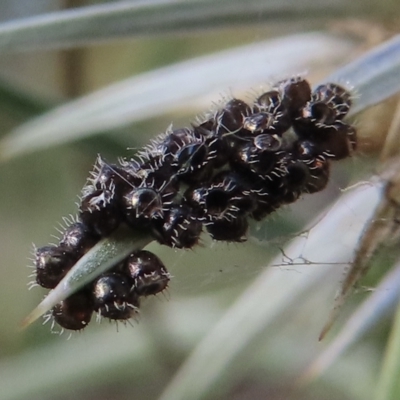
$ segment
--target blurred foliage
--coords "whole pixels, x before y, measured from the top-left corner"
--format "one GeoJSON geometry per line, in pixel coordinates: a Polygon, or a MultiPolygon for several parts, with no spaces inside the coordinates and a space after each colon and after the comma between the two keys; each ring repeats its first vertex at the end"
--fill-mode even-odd
{"type": "MultiPolygon", "coordinates": [[[[252,227],[252,240],[245,244],[213,244],[206,236],[202,246],[189,252],[174,251],[154,244],[149,245],[165,262],[174,277],[168,295],[147,300],[143,307],[140,322],[132,327],[93,324],[83,333],[74,335],[70,340],[50,334],[50,328],[37,323],[22,332],[18,324],[44,296],[42,289],[26,290],[29,260],[32,244],[45,245],[57,231],[53,227],[66,215],[77,212],[75,202],[97,153],[110,160],[129,153],[125,147],[137,148],[174,121],[176,126],[188,124],[202,108],[188,114],[188,109],[139,122],[124,128],[21,156],[0,165],[0,253],[2,258],[0,288],[0,400],[21,399],[157,399],[194,347],[221,318],[228,308],[268,264],[268,260],[315,215],[339,196],[341,190],[371,171],[373,156],[369,146],[384,137],[385,125],[366,138],[359,158],[335,166],[331,185],[324,193],[309,197],[290,208],[281,211],[264,225],[252,227]]],[[[137,37],[71,49],[26,51],[2,55],[0,62],[0,124],[2,136],[24,123],[60,104],[136,74],[201,55],[291,33],[306,32],[310,29],[307,20],[294,13],[278,24],[248,23],[232,27],[225,23],[223,29],[198,29],[185,32],[137,37]]],[[[322,379],[309,387],[293,391],[293,379],[316,355],[324,345],[317,342],[318,333],[330,309],[338,277],[330,283],[328,275],[323,284],[298,300],[295,306],[285,310],[273,328],[246,347],[245,353],[209,393],[198,393],[196,398],[241,400],[248,399],[341,399],[345,400],[372,399],[384,347],[390,326],[388,320],[358,343],[333,366],[322,379]]],[[[357,38],[355,50],[342,60],[343,64],[394,33],[400,16],[396,1],[374,4],[379,10],[371,20],[341,18],[333,20],[319,12],[313,28],[325,26],[332,31],[339,26],[343,37],[351,43],[357,38]]],[[[9,0],[0,3],[0,16],[4,22],[72,7],[130,2],[107,1],[9,0]]],[[[377,267],[365,283],[370,288],[375,286],[392,253],[386,253],[374,263],[377,267]]],[[[319,66],[310,66],[310,79],[316,81],[330,72],[334,66],[324,64],[322,59],[319,66]]],[[[357,294],[347,308],[348,314],[361,300],[357,294]]]]}

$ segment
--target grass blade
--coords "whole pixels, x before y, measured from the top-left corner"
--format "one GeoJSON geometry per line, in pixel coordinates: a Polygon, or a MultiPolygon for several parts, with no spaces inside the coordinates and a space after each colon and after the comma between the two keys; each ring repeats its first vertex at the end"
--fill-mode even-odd
{"type": "Polygon", "coordinates": [[[375,399],[378,400],[395,400],[399,399],[400,393],[400,383],[399,379],[400,373],[400,305],[399,303],[397,310],[393,327],[387,345],[380,378],[378,382],[375,399]]]}
{"type": "MultiPolygon", "coordinates": [[[[26,318],[23,324],[25,326],[30,324],[57,303],[70,295],[73,291],[77,290],[86,283],[88,279],[98,275],[123,258],[121,254],[125,254],[127,250],[124,248],[117,251],[110,251],[107,256],[107,242],[97,246],[82,259],[77,264],[51,294],[45,298],[43,302],[26,318]],[[77,275],[82,275],[82,279],[77,280],[73,279],[73,285],[66,284],[71,278],[77,275]],[[97,266],[92,269],[92,264],[97,266]],[[106,254],[103,261],[103,253],[106,254]],[[94,261],[87,262],[89,259],[94,261]]],[[[127,239],[129,243],[128,247],[133,245],[135,249],[137,245],[129,234],[125,236],[119,237],[113,241],[114,249],[124,245],[123,241],[127,239]],[[118,243],[119,239],[122,242],[118,243]]],[[[370,62],[374,60],[379,53],[379,49],[372,52],[372,57],[364,57],[359,65],[364,66],[364,68],[368,68],[370,62]]],[[[360,100],[361,105],[368,106],[370,100],[363,95],[360,100]]],[[[340,71],[337,75],[339,81],[343,80],[348,69],[344,67],[344,73],[340,74],[340,71]]],[[[395,40],[394,51],[400,51],[400,48],[395,40]]],[[[388,46],[385,45],[380,47],[386,54],[388,46]]],[[[386,77],[387,66],[387,60],[383,70],[386,77]]],[[[142,242],[147,244],[150,240],[145,237],[142,242]]],[[[142,245],[141,238],[137,238],[141,246],[142,245]]],[[[393,45],[388,47],[393,50],[393,45]]],[[[382,74],[382,68],[378,70],[382,74]]],[[[365,81],[364,86],[368,87],[365,81]]],[[[370,80],[374,83],[374,79],[370,80]]]]}
{"type": "MultiPolygon", "coordinates": [[[[288,273],[289,266],[283,270],[271,267],[266,269],[229,309],[219,322],[197,346],[165,390],[159,400],[192,400],[204,398],[222,375],[227,373],[230,367],[245,348],[261,331],[265,331],[284,310],[294,304],[298,297],[320,282],[334,267],[340,275],[340,269],[335,266],[322,268],[296,265],[293,269],[295,274],[288,273]]],[[[380,194],[379,187],[371,186],[356,189],[343,196],[323,219],[319,218],[307,237],[307,246],[305,254],[303,238],[297,238],[283,250],[287,256],[295,258],[300,254],[308,259],[315,260],[324,264],[336,261],[339,253],[345,262],[352,257],[352,248],[357,242],[362,231],[365,217],[371,214],[378,201],[380,194]],[[332,240],[332,231],[341,236],[341,240],[332,240]]],[[[281,264],[281,255],[270,264],[272,265],[281,264]]]]}
{"type": "Polygon", "coordinates": [[[91,281],[107,270],[111,268],[124,259],[133,252],[143,248],[153,239],[142,232],[135,232],[131,229],[127,230],[119,230],[102,240],[83,256],[67,274],[61,281],[54,290],[50,291],[40,304],[26,317],[22,323],[22,327],[28,326],[53,307],[58,303],[68,297],[87,283],[91,281]]]}
{"type": "Polygon", "coordinates": [[[327,81],[340,82],[346,82],[351,86],[355,88],[357,97],[354,107],[351,110],[351,116],[371,106],[377,104],[400,91],[400,35],[396,35],[390,40],[377,47],[363,56],[339,70],[326,79],[327,81]]]}
{"type": "Polygon", "coordinates": [[[290,36],[239,47],[212,55],[197,58],[139,75],[112,85],[59,107],[19,127],[4,137],[0,142],[0,157],[6,159],[37,150],[83,138],[100,132],[125,126],[135,122],[182,109],[204,97],[218,99],[221,93],[234,86],[235,90],[247,90],[273,77],[293,74],[305,69],[314,64],[323,61],[331,66],[350,54],[354,47],[350,42],[322,33],[310,33],[290,36]]]}
{"type": "Polygon", "coordinates": [[[363,0],[348,2],[341,0],[298,1],[294,0],[249,0],[245,3],[239,0],[221,1],[145,0],[139,1],[122,1],[71,9],[4,23],[0,25],[0,52],[31,51],[41,49],[81,46],[108,40],[141,35],[157,35],[177,32],[220,28],[225,26],[231,27],[237,24],[251,24],[283,20],[304,19],[315,26],[322,19],[344,16],[366,12],[363,0]]]}
{"type": "Polygon", "coordinates": [[[399,300],[400,294],[400,263],[393,270],[388,273],[374,291],[352,315],[332,342],[312,363],[302,375],[300,379],[301,384],[307,384],[313,381],[323,374],[336,360],[372,326],[378,323],[399,300]]]}

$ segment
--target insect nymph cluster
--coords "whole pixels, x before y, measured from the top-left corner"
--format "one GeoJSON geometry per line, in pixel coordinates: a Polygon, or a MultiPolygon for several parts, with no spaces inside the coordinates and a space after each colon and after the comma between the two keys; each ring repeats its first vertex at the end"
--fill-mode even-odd
{"type": "MultiPolygon", "coordinates": [[[[302,194],[322,191],[329,180],[331,162],[351,156],[357,145],[356,131],[353,126],[343,121],[352,104],[351,95],[345,88],[334,83],[323,84],[312,90],[309,83],[300,76],[276,83],[271,90],[263,93],[250,104],[234,98],[201,122],[188,128],[170,130],[158,136],[132,159],[123,159],[117,164],[109,164],[99,157],[82,192],[78,216],[66,229],[58,245],[37,248],[35,256],[36,283],[47,289],[53,289],[81,257],[99,241],[123,225],[145,232],[161,244],[176,248],[190,249],[198,243],[202,231],[206,230],[214,240],[236,242],[246,241],[249,219],[260,221],[283,205],[295,202],[302,194]]],[[[56,322],[65,329],[80,330],[88,325],[94,312],[105,318],[125,321],[138,315],[141,298],[162,292],[168,285],[170,275],[160,259],[150,252],[141,250],[132,254],[122,262],[55,306],[50,313],[56,322]]]]}

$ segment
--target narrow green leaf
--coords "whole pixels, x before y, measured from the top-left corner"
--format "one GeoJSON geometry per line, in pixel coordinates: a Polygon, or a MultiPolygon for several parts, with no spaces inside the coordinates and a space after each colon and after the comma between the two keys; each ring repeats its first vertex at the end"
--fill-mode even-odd
{"type": "Polygon", "coordinates": [[[27,317],[22,323],[22,327],[26,327],[60,302],[78,290],[87,283],[91,281],[105,271],[111,268],[124,259],[131,253],[143,248],[152,241],[152,238],[144,232],[135,232],[131,229],[120,229],[101,241],[82,257],[61,281],[27,317]]]}
{"type": "MultiPolygon", "coordinates": [[[[0,24],[0,51],[30,51],[41,49],[81,46],[102,41],[140,35],[153,35],[209,29],[219,29],[225,26],[230,27],[236,24],[250,24],[284,20],[307,20],[312,25],[328,18],[363,14],[367,12],[364,0],[354,0],[350,2],[339,0],[298,1],[294,0],[248,0],[244,2],[240,0],[221,1],[199,0],[186,1],[182,0],[143,0],[139,1],[121,1],[66,10],[0,24]]],[[[369,8],[368,12],[375,12],[369,8]]]]}
{"type": "Polygon", "coordinates": [[[59,107],[19,127],[0,140],[0,157],[5,159],[63,143],[69,142],[102,132],[125,126],[135,122],[182,109],[206,97],[218,100],[223,92],[233,87],[237,91],[253,88],[267,81],[272,77],[296,74],[314,64],[323,62],[329,65],[335,64],[354,51],[354,45],[348,41],[321,33],[308,33],[295,35],[248,45],[179,63],[124,80],[59,107]]]}
{"type": "MultiPolygon", "coordinates": [[[[84,256],[74,267],[64,279],[25,320],[23,324],[25,326],[31,323],[52,307],[58,302],[67,297],[74,291],[78,290],[82,286],[88,281],[114,265],[124,257],[131,248],[136,249],[150,241],[149,237],[140,238],[140,232],[136,238],[135,235],[129,233],[121,236],[117,236],[106,239],[84,256]],[[112,241],[111,246],[113,250],[108,249],[109,244],[108,240],[112,241]],[[75,277],[81,274],[81,278],[76,281],[75,277]],[[128,245],[123,244],[126,239],[128,241],[128,245]]],[[[370,61],[375,59],[377,52],[373,51],[371,59],[365,57],[360,65],[367,67],[370,61]]],[[[369,105],[368,99],[361,97],[360,104],[369,105]]],[[[339,80],[347,75],[338,73],[339,80]]],[[[386,50],[386,46],[382,46],[382,48],[386,50]]],[[[387,68],[382,70],[386,72],[387,68]]]]}
{"type": "Polygon", "coordinates": [[[354,106],[351,110],[351,114],[353,115],[373,105],[378,103],[399,92],[400,88],[400,35],[396,35],[390,40],[384,43],[333,74],[327,80],[329,81],[346,83],[355,89],[356,100],[354,106]]]}
{"type": "Polygon", "coordinates": [[[307,384],[321,376],[336,360],[372,326],[376,325],[379,321],[383,319],[399,300],[400,294],[400,263],[392,269],[379,284],[374,291],[351,316],[332,342],[312,363],[302,375],[300,379],[301,384],[307,384]]]}
{"type": "MultiPolygon", "coordinates": [[[[210,389],[221,374],[259,332],[267,326],[286,308],[293,304],[300,295],[317,283],[329,272],[329,268],[322,269],[296,266],[295,270],[300,273],[292,276],[277,269],[267,269],[231,308],[212,332],[201,342],[163,395],[161,400],[198,399],[210,389]],[[211,356],[215,360],[211,367],[209,362],[211,356]],[[253,313],[247,313],[250,308],[253,313]],[[231,332],[236,332],[233,338],[231,332]],[[264,298],[268,294],[268,301],[264,298]]],[[[337,262],[336,254],[341,254],[345,261],[351,257],[351,251],[358,239],[365,221],[376,205],[380,194],[380,189],[375,186],[360,188],[344,196],[335,208],[316,226],[311,230],[307,239],[307,250],[305,254],[303,239],[296,240],[284,250],[287,255],[300,254],[308,259],[317,260],[327,264],[333,260],[337,262]],[[332,232],[340,233],[342,240],[337,242],[331,237],[332,232]],[[330,245],[323,244],[329,239],[330,245]],[[340,247],[345,242],[345,248],[340,247]]],[[[125,256],[132,249],[138,249],[150,241],[148,237],[141,238],[140,232],[138,237],[134,238],[128,235],[116,238],[114,242],[116,251],[109,251],[104,242],[94,249],[71,270],[71,274],[56,288],[54,296],[50,295],[33,315],[35,317],[77,289],[89,279],[103,271],[125,256]],[[129,244],[127,248],[123,242],[128,238],[129,244]],[[76,280],[76,274],[82,275],[76,280]]],[[[365,57],[360,65],[366,68],[380,52],[374,51],[371,57],[365,57]]],[[[364,94],[359,100],[359,110],[369,105],[371,100],[364,94]]],[[[375,72],[385,79],[387,70],[391,68],[388,57],[385,62],[386,67],[375,72]]],[[[336,74],[340,83],[346,78],[345,72],[336,74]]],[[[390,51],[398,52],[400,48],[389,45],[390,51]]],[[[374,75],[367,78],[373,83],[378,78],[374,75]]],[[[368,89],[368,82],[363,82],[364,86],[368,89]]],[[[386,97],[380,93],[380,99],[386,97]]],[[[273,264],[281,262],[279,258],[273,264]]],[[[382,46],[386,53],[388,48],[382,46]]],[[[373,93],[366,91],[372,97],[373,93]]]]}
{"type": "Polygon", "coordinates": [[[324,267],[304,265],[286,266],[283,270],[272,266],[282,264],[281,256],[277,257],[254,282],[246,290],[230,308],[217,324],[196,347],[171,381],[159,400],[194,400],[205,398],[223,374],[226,374],[242,352],[261,332],[266,330],[285,309],[294,305],[299,297],[320,283],[326,275],[336,270],[338,280],[343,270],[337,266],[337,261],[346,263],[352,256],[352,251],[362,233],[365,219],[371,215],[378,202],[381,188],[374,186],[355,189],[343,196],[328,213],[316,218],[307,237],[307,246],[304,246],[303,238],[298,237],[283,250],[288,257],[296,258],[300,255],[309,260],[318,260],[324,267]],[[325,264],[336,262],[330,268],[325,264]],[[338,238],[332,237],[334,232],[338,238]],[[338,254],[343,259],[338,260],[338,254]],[[293,270],[297,273],[287,273],[293,270]]]}
{"type": "Polygon", "coordinates": [[[398,306],[394,324],[387,345],[380,378],[377,386],[375,398],[377,400],[398,400],[400,395],[400,321],[400,303],[398,306]]]}

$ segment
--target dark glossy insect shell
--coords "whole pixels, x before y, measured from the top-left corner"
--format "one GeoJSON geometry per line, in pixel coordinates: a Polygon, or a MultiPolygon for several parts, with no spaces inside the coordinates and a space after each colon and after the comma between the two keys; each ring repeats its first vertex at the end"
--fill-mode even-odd
{"type": "Polygon", "coordinates": [[[217,220],[207,223],[206,228],[211,237],[215,240],[219,240],[231,242],[242,242],[247,240],[246,234],[248,229],[248,222],[246,217],[237,217],[237,218],[230,220],[225,219],[217,220]]]}
{"type": "Polygon", "coordinates": [[[306,162],[312,161],[319,156],[322,155],[323,151],[319,145],[319,144],[309,140],[297,140],[293,145],[293,158],[299,160],[306,162]]]}
{"type": "Polygon", "coordinates": [[[295,148],[295,154],[298,160],[302,162],[307,166],[310,175],[304,189],[305,192],[310,193],[314,193],[323,190],[326,186],[329,180],[330,172],[330,162],[320,149],[318,144],[305,140],[307,141],[297,141],[295,148]]]}
{"type": "Polygon", "coordinates": [[[225,135],[223,134],[229,133],[237,135],[240,135],[241,131],[243,128],[243,123],[246,117],[248,117],[252,112],[251,107],[245,102],[239,99],[233,99],[228,101],[224,107],[218,112],[216,117],[217,125],[217,132],[218,136],[225,135]]]}
{"type": "Polygon", "coordinates": [[[313,91],[312,98],[312,102],[316,103],[320,102],[325,104],[335,112],[336,119],[341,120],[346,116],[352,105],[352,101],[350,92],[343,87],[334,83],[329,83],[320,85],[313,91]]]}
{"type": "Polygon", "coordinates": [[[270,113],[266,112],[258,112],[252,114],[244,119],[243,126],[244,128],[252,133],[259,133],[270,130],[273,125],[274,121],[274,115],[270,113]]]}
{"type": "Polygon", "coordinates": [[[90,322],[93,311],[93,303],[90,292],[86,290],[82,290],[73,294],[69,297],[56,305],[52,310],[52,315],[54,319],[62,328],[76,331],[84,329],[90,322]]]}
{"type": "Polygon", "coordinates": [[[80,211],[79,218],[92,233],[99,236],[107,236],[118,227],[121,221],[121,215],[116,203],[113,189],[109,190],[97,189],[96,190],[85,195],[82,199],[80,206],[80,211]]]}
{"type": "Polygon", "coordinates": [[[162,160],[162,155],[158,154],[154,155],[150,153],[148,149],[146,149],[141,152],[141,156],[138,155],[138,159],[119,159],[121,169],[125,170],[127,174],[127,180],[130,183],[124,186],[125,191],[135,187],[139,187],[148,177],[151,174],[163,167],[162,160]]]}
{"type": "Polygon", "coordinates": [[[327,84],[318,86],[312,94],[311,100],[304,106],[299,115],[293,122],[294,129],[300,138],[314,140],[314,137],[322,136],[323,130],[334,128],[347,114],[352,103],[350,93],[340,86],[335,84],[327,84]]]}
{"type": "Polygon", "coordinates": [[[130,255],[125,262],[124,267],[132,280],[135,292],[140,296],[144,296],[155,295],[161,292],[167,288],[170,279],[170,275],[161,260],[154,254],[148,251],[140,251],[130,255]]]}
{"type": "Polygon", "coordinates": [[[189,206],[192,211],[193,216],[195,216],[201,220],[204,219],[207,211],[206,208],[206,201],[208,189],[206,185],[200,186],[193,186],[188,188],[185,192],[183,198],[183,204],[189,206]]]}
{"type": "Polygon", "coordinates": [[[128,169],[118,165],[114,164],[109,164],[98,155],[95,165],[94,169],[91,174],[91,178],[89,180],[89,184],[95,189],[102,189],[111,190],[111,188],[114,188],[114,195],[120,195],[121,192],[128,187],[137,182],[137,177],[134,175],[129,173],[128,169]]]}
{"type": "Polygon", "coordinates": [[[176,169],[171,166],[167,161],[163,165],[156,170],[148,172],[146,177],[141,183],[138,187],[147,187],[152,188],[158,192],[162,197],[164,203],[169,202],[174,198],[179,190],[180,184],[178,179],[176,175],[176,169]]]}
{"type": "Polygon", "coordinates": [[[223,167],[228,161],[229,155],[228,153],[229,149],[226,141],[224,140],[223,135],[217,137],[217,123],[215,118],[211,118],[202,123],[198,125],[194,125],[193,128],[195,134],[201,135],[205,138],[205,142],[204,142],[208,149],[208,157],[207,161],[209,165],[211,164],[213,168],[217,169],[223,167]]]}
{"type": "Polygon", "coordinates": [[[36,276],[36,282],[41,286],[48,289],[54,289],[61,280],[75,263],[77,259],[76,254],[60,246],[44,246],[36,250],[35,258],[36,276]]]}
{"type": "Polygon", "coordinates": [[[91,248],[99,240],[99,236],[95,234],[91,231],[81,222],[76,222],[69,226],[65,231],[60,241],[59,245],[63,248],[75,253],[77,256],[79,258],[91,248]]]}
{"type": "Polygon", "coordinates": [[[289,79],[279,82],[275,85],[282,94],[283,98],[283,102],[290,115],[292,119],[297,117],[300,111],[311,99],[311,88],[308,82],[304,79],[300,77],[294,77],[289,79]]]}
{"type": "Polygon", "coordinates": [[[191,208],[186,205],[172,205],[166,214],[163,221],[158,222],[158,221],[153,224],[153,232],[155,237],[160,243],[171,247],[182,248],[191,248],[198,243],[202,230],[202,223],[194,214],[191,208]]]}
{"type": "Polygon", "coordinates": [[[254,103],[254,113],[247,118],[244,123],[245,128],[254,133],[267,133],[281,135],[289,129],[291,125],[291,121],[289,112],[283,100],[282,93],[277,90],[273,90],[264,93],[260,96],[257,99],[254,103]]]}
{"type": "Polygon", "coordinates": [[[113,272],[102,275],[95,281],[93,287],[94,309],[97,312],[103,317],[115,320],[126,320],[136,315],[140,306],[138,294],[133,290],[128,276],[120,273],[113,272]]]}
{"type": "Polygon", "coordinates": [[[330,169],[330,162],[326,159],[318,158],[310,165],[308,165],[310,172],[310,178],[304,190],[308,193],[314,193],[319,192],[325,188],[329,181],[330,169]]]}
{"type": "Polygon", "coordinates": [[[240,143],[232,150],[231,163],[232,168],[240,172],[250,171],[256,174],[263,179],[267,179],[274,168],[278,166],[278,163],[281,157],[280,151],[282,144],[282,140],[278,135],[264,134],[259,134],[251,140],[240,143]]]}
{"type": "Polygon", "coordinates": [[[166,174],[168,178],[174,175],[180,180],[185,182],[196,179],[201,181],[204,168],[211,159],[215,157],[215,153],[210,151],[208,144],[210,137],[210,132],[205,129],[196,129],[184,128],[171,131],[161,135],[154,140],[149,151],[152,154],[157,154],[161,159],[160,165],[152,170],[158,174],[160,169],[165,169],[166,165],[171,168],[166,174]]]}
{"type": "Polygon", "coordinates": [[[202,134],[198,135],[193,129],[187,128],[180,128],[166,133],[161,135],[156,139],[159,153],[164,156],[164,161],[172,161],[174,157],[184,146],[195,143],[200,143],[204,141],[202,134]]]}
{"type": "Polygon", "coordinates": [[[290,152],[281,152],[278,168],[274,172],[270,174],[269,179],[261,180],[254,176],[251,180],[252,184],[251,189],[252,196],[256,201],[256,206],[251,215],[255,220],[260,221],[283,205],[290,203],[298,199],[298,198],[305,189],[309,177],[308,168],[302,161],[297,160],[295,156],[290,152]]]}
{"type": "Polygon", "coordinates": [[[192,209],[195,216],[204,221],[212,221],[218,219],[231,219],[241,215],[246,215],[251,212],[255,205],[255,201],[252,196],[248,186],[244,183],[245,181],[240,175],[234,172],[224,171],[216,175],[213,179],[213,181],[209,187],[203,186],[189,188],[184,195],[184,200],[192,209]]]}
{"type": "Polygon", "coordinates": [[[286,165],[286,171],[282,179],[281,193],[279,200],[280,205],[283,204],[289,204],[294,202],[298,200],[302,193],[304,193],[310,180],[310,171],[308,166],[304,162],[294,160],[286,165]]]}
{"type": "Polygon", "coordinates": [[[204,143],[188,144],[177,153],[174,163],[171,165],[177,168],[176,177],[184,183],[190,184],[204,182],[208,180],[211,176],[213,171],[213,166],[212,161],[213,157],[208,146],[204,143]]]}
{"type": "Polygon", "coordinates": [[[329,160],[323,157],[319,157],[307,164],[310,172],[310,177],[305,187],[305,191],[308,193],[315,193],[320,191],[324,189],[327,185],[329,181],[330,171],[330,164],[329,160]]]}
{"type": "Polygon", "coordinates": [[[316,134],[314,137],[316,142],[323,152],[329,155],[331,159],[340,160],[348,157],[352,155],[356,148],[357,138],[356,131],[354,127],[340,121],[327,130],[325,129],[319,137],[316,134]]]}
{"type": "Polygon", "coordinates": [[[297,136],[301,140],[306,140],[315,141],[315,137],[321,137],[325,129],[332,126],[335,121],[334,115],[329,108],[325,105],[321,103],[318,107],[313,107],[313,104],[309,103],[301,111],[301,116],[297,117],[293,122],[293,128],[297,136]],[[323,120],[324,124],[321,124],[323,120]],[[327,122],[330,125],[326,125],[327,122]]]}
{"type": "Polygon", "coordinates": [[[135,226],[146,223],[153,219],[162,218],[164,214],[162,196],[154,189],[150,187],[133,188],[131,191],[125,194],[123,198],[124,212],[127,221],[130,225],[135,226]]]}
{"type": "Polygon", "coordinates": [[[239,173],[228,171],[222,171],[214,177],[211,185],[207,190],[204,201],[204,205],[208,220],[225,219],[229,219],[249,214],[255,208],[255,202],[245,179],[239,173]]]}
{"type": "Polygon", "coordinates": [[[232,205],[231,201],[233,196],[233,194],[226,191],[223,185],[216,185],[208,189],[206,194],[205,201],[206,218],[211,221],[221,219],[235,219],[236,207],[232,205]]]}
{"type": "MultiPolygon", "coordinates": [[[[234,242],[246,241],[248,218],[261,220],[285,204],[294,202],[304,193],[312,193],[322,190],[329,182],[330,162],[351,156],[357,145],[357,135],[354,127],[343,122],[352,104],[351,94],[344,88],[334,83],[322,84],[312,91],[308,82],[298,76],[276,83],[273,89],[262,94],[250,105],[239,99],[232,99],[220,110],[206,117],[204,121],[189,128],[169,130],[155,138],[132,159],[120,160],[118,165],[108,163],[99,156],[87,184],[83,189],[78,221],[67,228],[58,246],[47,246],[37,250],[35,263],[38,283],[45,288],[54,288],[78,259],[99,240],[112,232],[122,223],[131,227],[145,230],[163,245],[179,248],[191,248],[198,243],[204,225],[213,239],[234,242]]],[[[86,288],[57,305],[53,310],[54,319],[66,329],[81,330],[90,322],[92,310],[104,317],[116,320],[125,320],[138,314],[140,297],[161,293],[168,285],[170,275],[161,261],[152,252],[138,251],[111,271],[99,277],[86,288]]]]}

